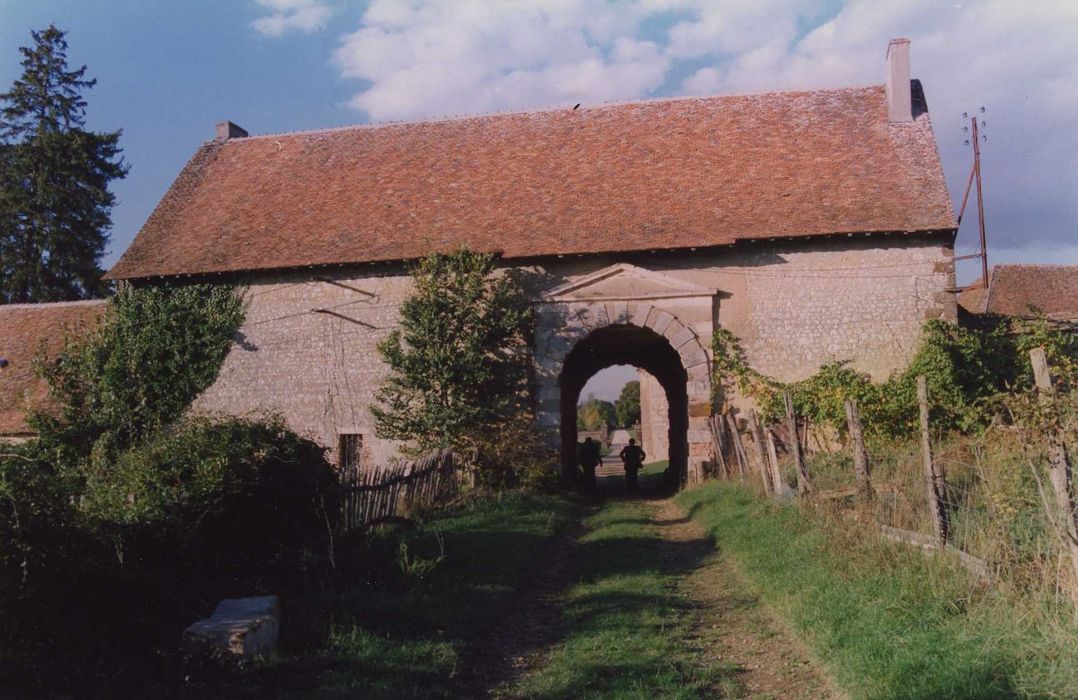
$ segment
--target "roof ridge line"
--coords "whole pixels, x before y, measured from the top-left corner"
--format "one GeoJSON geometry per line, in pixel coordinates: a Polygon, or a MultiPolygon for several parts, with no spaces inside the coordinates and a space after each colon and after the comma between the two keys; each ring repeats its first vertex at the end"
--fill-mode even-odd
{"type": "MultiPolygon", "coordinates": [[[[551,106],[531,109],[509,110],[485,113],[450,115],[409,120],[373,122],[293,131],[269,132],[228,139],[226,143],[230,144],[286,136],[300,136],[333,133],[355,130],[374,130],[386,128],[461,122],[503,117],[554,114],[575,111],[571,108],[551,106]]],[[[831,88],[776,90],[757,92],[702,95],[684,95],[601,102],[590,105],[582,105],[578,111],[593,111],[635,105],[650,105],[663,103],[767,97],[783,95],[800,95],[805,94],[851,92],[883,88],[884,84],[863,84],[859,85],[831,88]]],[[[208,144],[217,139],[209,139],[208,144]]]]}
{"type": "Polygon", "coordinates": [[[53,302],[37,302],[4,304],[0,304],[0,311],[11,309],[30,309],[53,308],[67,306],[90,306],[107,303],[108,299],[92,299],[76,300],[53,302]]]}

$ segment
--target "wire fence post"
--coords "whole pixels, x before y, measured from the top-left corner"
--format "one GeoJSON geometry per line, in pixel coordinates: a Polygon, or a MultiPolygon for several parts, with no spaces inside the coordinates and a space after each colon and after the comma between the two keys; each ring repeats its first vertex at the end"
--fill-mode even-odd
{"type": "Polygon", "coordinates": [[[944,479],[942,474],[936,466],[932,455],[929,422],[929,411],[927,387],[925,375],[917,375],[917,393],[919,405],[923,465],[928,509],[937,538],[942,543],[946,543],[948,532],[947,516],[943,500],[944,479]]]}
{"type": "Polygon", "coordinates": [[[755,411],[750,409],[749,414],[749,420],[750,428],[752,432],[760,475],[762,479],[765,494],[770,495],[774,492],[769,461],[766,452],[762,427],[755,411]]]}
{"type": "Polygon", "coordinates": [[[852,445],[854,470],[861,499],[867,500],[872,497],[869,460],[864,443],[862,427],[857,404],[854,399],[846,399],[845,404],[845,409],[852,445]]]}
{"type": "Polygon", "coordinates": [[[1038,347],[1029,351],[1034,373],[1035,381],[1041,400],[1047,407],[1049,414],[1049,423],[1047,431],[1049,477],[1054,489],[1059,510],[1064,520],[1065,528],[1061,534],[1069,551],[1075,576],[1075,588],[1072,588],[1072,595],[1078,598],[1078,515],[1076,511],[1073,486],[1070,475],[1071,467],[1067,453],[1065,439],[1056,409],[1054,391],[1046,355],[1043,347],[1038,347]]]}
{"type": "Polygon", "coordinates": [[[789,446],[794,462],[797,479],[798,495],[804,495],[810,493],[812,489],[807,466],[800,442],[796,415],[794,411],[792,397],[789,391],[783,391],[786,415],[789,434],[789,446]]]}

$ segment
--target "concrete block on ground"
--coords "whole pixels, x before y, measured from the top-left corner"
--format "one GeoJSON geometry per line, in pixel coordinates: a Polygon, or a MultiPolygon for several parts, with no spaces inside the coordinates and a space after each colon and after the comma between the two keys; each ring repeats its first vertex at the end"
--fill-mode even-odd
{"type": "Polygon", "coordinates": [[[277,595],[233,599],[226,599],[220,602],[211,617],[196,622],[184,630],[182,638],[183,650],[190,656],[207,655],[219,658],[232,658],[246,661],[273,651],[276,647],[279,632],[280,604],[277,595]]]}

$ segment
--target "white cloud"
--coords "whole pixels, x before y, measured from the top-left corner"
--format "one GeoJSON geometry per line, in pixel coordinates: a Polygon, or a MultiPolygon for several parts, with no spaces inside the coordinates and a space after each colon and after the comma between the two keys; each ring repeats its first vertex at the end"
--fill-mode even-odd
{"type": "Polygon", "coordinates": [[[257,0],[258,4],[270,11],[270,14],[255,19],[251,26],[259,33],[269,37],[279,37],[292,30],[307,33],[322,27],[334,11],[331,7],[320,0],[257,0]]]}
{"type": "MultiPolygon", "coordinates": [[[[332,61],[342,76],[363,81],[349,104],[377,121],[406,119],[608,101],[672,94],[711,94],[882,83],[886,42],[895,36],[910,36],[914,76],[923,80],[951,190],[960,195],[969,166],[970,152],[962,142],[960,113],[986,104],[989,140],[984,150],[989,236],[999,247],[1023,248],[1031,241],[1074,242],[1078,209],[1078,131],[1070,125],[1078,109],[1078,4],[1072,0],[951,0],[845,0],[703,0],[371,0],[354,32],[344,35],[332,61]]],[[[263,33],[278,34],[324,22],[328,6],[318,0],[258,0],[274,13],[261,19],[263,33]]]]}
{"type": "Polygon", "coordinates": [[[334,60],[344,76],[366,80],[371,85],[356,95],[351,104],[378,120],[493,111],[575,102],[588,102],[635,97],[660,87],[672,63],[660,46],[637,35],[640,18],[604,0],[569,1],[511,0],[490,3],[484,0],[449,0],[405,3],[398,0],[375,0],[364,15],[361,29],[344,37],[334,60]]]}

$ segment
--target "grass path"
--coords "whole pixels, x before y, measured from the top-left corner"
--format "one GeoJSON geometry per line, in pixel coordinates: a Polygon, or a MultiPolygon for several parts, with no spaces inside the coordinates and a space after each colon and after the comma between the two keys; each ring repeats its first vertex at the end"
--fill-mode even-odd
{"type": "Polygon", "coordinates": [[[746,588],[743,581],[715,549],[710,539],[669,500],[644,501],[610,500],[595,509],[575,547],[572,563],[562,571],[576,579],[560,596],[561,618],[551,618],[542,634],[549,644],[533,649],[529,657],[517,658],[518,677],[493,689],[491,694],[502,697],[555,698],[648,698],[733,697],[817,698],[833,696],[833,691],[804,654],[746,588]]]}

